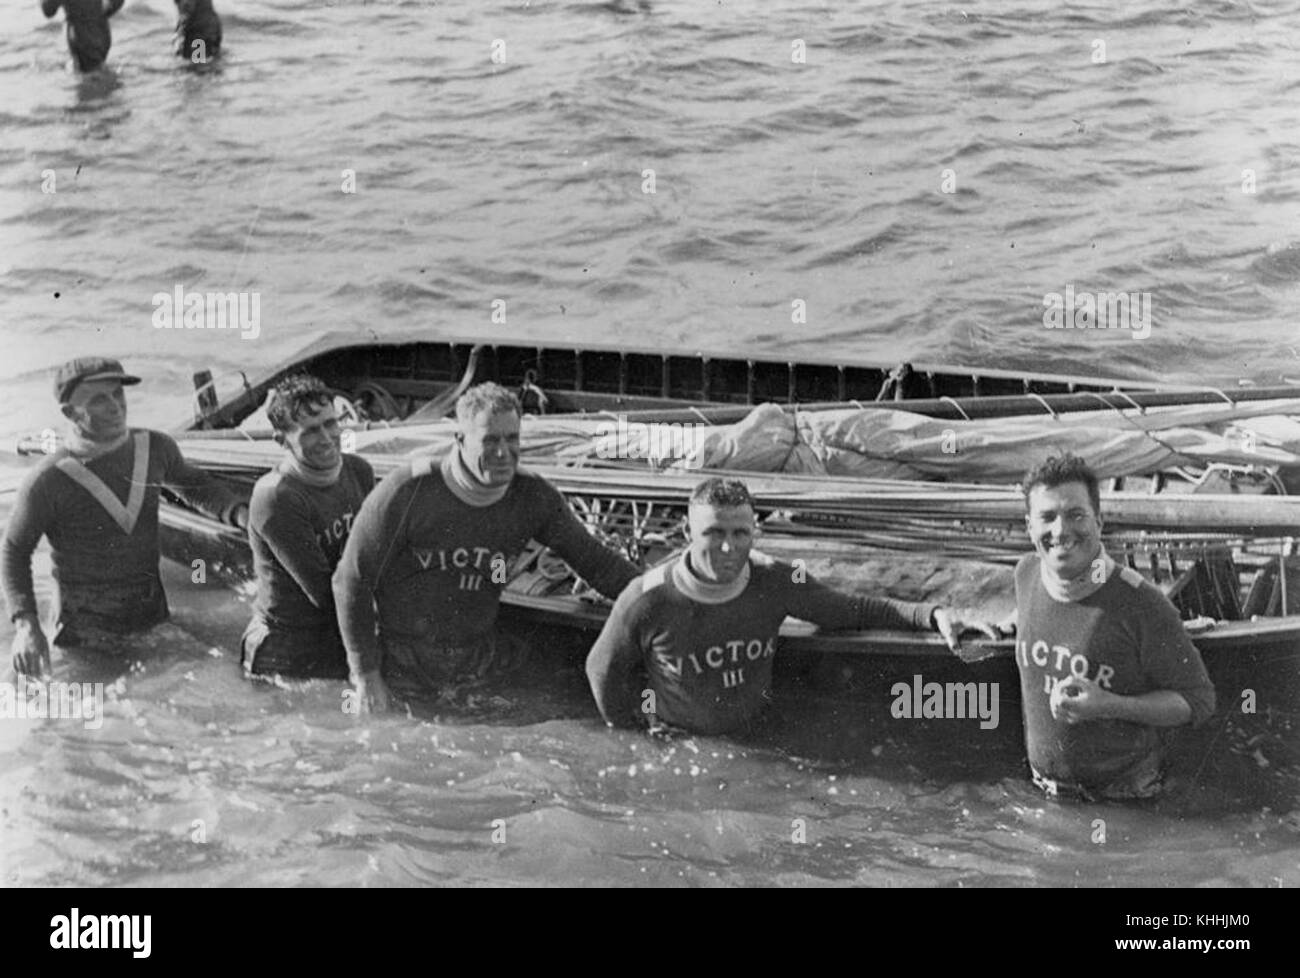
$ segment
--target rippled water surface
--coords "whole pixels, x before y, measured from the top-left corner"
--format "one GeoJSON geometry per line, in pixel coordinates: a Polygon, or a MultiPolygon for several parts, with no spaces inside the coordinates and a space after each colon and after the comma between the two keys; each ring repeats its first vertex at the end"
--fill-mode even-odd
{"type": "MultiPolygon", "coordinates": [[[[111,70],[80,80],[66,72],[62,27],[24,2],[0,23],[0,440],[56,422],[44,369],[75,352],[119,354],[147,380],[130,394],[136,423],[184,419],[192,369],[272,365],[320,329],[423,329],[683,348],[705,341],[755,353],[931,361],[1221,384],[1299,378],[1300,8],[1285,2],[1087,4],[965,3],[234,3],[219,0],[228,51],[206,71],[183,70],[170,55],[171,3],[131,0],[115,19],[111,70]],[[1149,338],[1044,330],[1042,297],[1071,283],[1080,291],[1151,292],[1155,323],[1149,338]],[[153,330],[153,294],[183,288],[260,293],[262,336],[153,330]],[[506,327],[489,321],[495,299],[506,302],[506,327]],[[807,303],[807,322],[792,323],[793,301],[807,303]]],[[[1254,683],[1267,691],[1268,715],[1215,720],[1178,754],[1185,790],[1158,806],[1101,808],[1044,802],[1025,781],[1013,683],[1003,673],[1003,724],[983,736],[961,723],[893,721],[887,691],[912,665],[832,663],[783,687],[774,727],[750,742],[705,737],[667,744],[602,728],[577,671],[581,645],[539,635],[536,673],[502,686],[466,691],[422,715],[357,722],[341,713],[339,684],[252,688],[239,679],[232,652],[248,613],[244,599],[170,574],[174,622],[111,689],[99,729],[65,721],[0,722],[0,878],[6,883],[866,883],[883,885],[1300,883],[1295,675],[1270,663],[1217,673],[1223,703],[1254,683]]],[[[0,454],[0,491],[22,466],[0,454]]]]}

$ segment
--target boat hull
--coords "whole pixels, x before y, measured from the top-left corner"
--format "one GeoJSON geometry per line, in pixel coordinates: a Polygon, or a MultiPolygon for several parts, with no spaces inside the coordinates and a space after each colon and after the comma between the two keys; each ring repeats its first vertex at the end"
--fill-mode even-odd
{"type": "MultiPolygon", "coordinates": [[[[205,573],[235,584],[253,579],[251,551],[244,533],[173,504],[161,507],[160,536],[163,555],[192,568],[202,560],[205,573]]],[[[825,634],[809,624],[790,619],[782,627],[782,648],[788,655],[803,656],[830,654],[928,659],[951,659],[953,655],[939,635],[932,633],[885,631],[825,634]]],[[[1193,644],[1210,660],[1250,654],[1300,656],[1300,614],[1252,621],[1224,621],[1207,631],[1192,635],[1193,644]]],[[[608,615],[606,607],[578,596],[566,594],[533,595],[511,590],[509,584],[502,595],[503,612],[521,621],[570,629],[575,633],[575,641],[591,642],[608,615]]],[[[1011,658],[1014,642],[969,638],[965,644],[976,658],[1011,658]]]]}

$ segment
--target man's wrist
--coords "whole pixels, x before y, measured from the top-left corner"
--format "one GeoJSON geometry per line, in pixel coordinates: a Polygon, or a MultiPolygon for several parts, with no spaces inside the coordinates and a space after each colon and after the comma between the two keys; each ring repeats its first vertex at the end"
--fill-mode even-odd
{"type": "Polygon", "coordinates": [[[21,612],[13,617],[13,622],[16,628],[31,629],[39,629],[40,624],[38,615],[34,612],[21,612]]]}
{"type": "Polygon", "coordinates": [[[1096,712],[1093,719],[1103,719],[1138,722],[1133,714],[1131,697],[1111,692],[1098,686],[1092,693],[1097,703],[1096,712]]]}

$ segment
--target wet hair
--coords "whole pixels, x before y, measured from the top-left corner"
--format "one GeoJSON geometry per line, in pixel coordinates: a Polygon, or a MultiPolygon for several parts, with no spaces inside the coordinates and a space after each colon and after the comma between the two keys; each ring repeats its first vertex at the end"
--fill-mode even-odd
{"type": "Polygon", "coordinates": [[[1021,484],[1027,512],[1031,490],[1037,487],[1054,488],[1064,484],[1077,482],[1084,485],[1096,516],[1101,514],[1099,484],[1096,475],[1082,458],[1068,452],[1048,458],[1027,472],[1021,484]]]}
{"type": "Polygon", "coordinates": [[[715,477],[701,482],[694,488],[689,501],[691,505],[699,504],[712,506],[716,508],[733,508],[745,506],[754,509],[754,501],[744,482],[738,479],[730,479],[715,477]]]}
{"type": "Polygon", "coordinates": [[[286,378],[277,383],[272,390],[267,407],[268,420],[277,432],[286,433],[293,428],[299,416],[305,409],[314,410],[332,403],[333,398],[328,388],[319,378],[305,374],[298,374],[286,378]]]}
{"type": "Polygon", "coordinates": [[[516,416],[522,416],[521,406],[515,394],[499,384],[489,381],[474,386],[465,391],[456,401],[455,414],[458,423],[465,425],[484,412],[494,415],[513,412],[516,416]]]}

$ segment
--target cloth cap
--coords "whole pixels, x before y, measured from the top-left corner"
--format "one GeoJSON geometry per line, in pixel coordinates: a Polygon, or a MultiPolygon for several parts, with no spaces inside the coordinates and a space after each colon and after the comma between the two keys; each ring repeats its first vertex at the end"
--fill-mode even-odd
{"type": "Polygon", "coordinates": [[[56,371],[54,383],[55,396],[59,403],[67,403],[76,387],[85,381],[118,380],[124,385],[132,385],[140,383],[140,378],[125,373],[119,360],[101,357],[77,358],[64,364],[56,371]]]}

